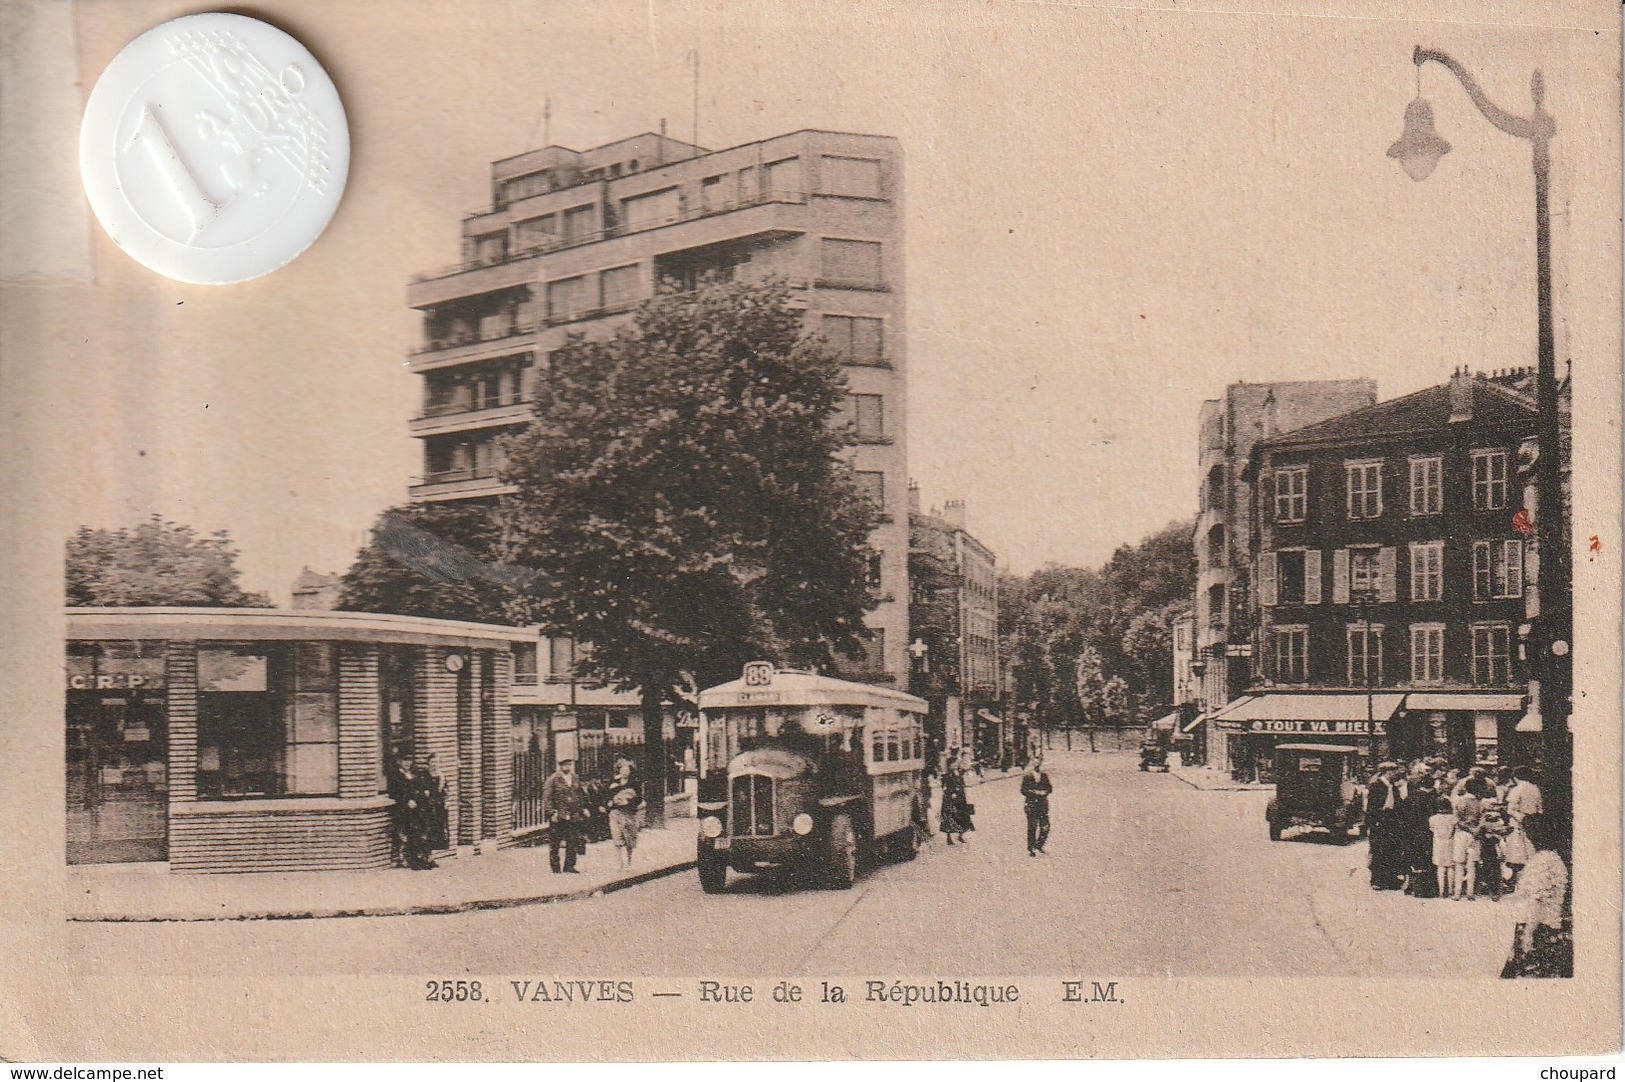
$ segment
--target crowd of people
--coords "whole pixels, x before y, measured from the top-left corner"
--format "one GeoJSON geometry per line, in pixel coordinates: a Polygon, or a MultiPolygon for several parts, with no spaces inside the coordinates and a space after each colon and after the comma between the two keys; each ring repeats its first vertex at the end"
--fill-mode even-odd
{"type": "Polygon", "coordinates": [[[1407,765],[1384,760],[1367,786],[1366,805],[1371,889],[1382,891],[1397,890],[1417,897],[1461,901],[1492,900],[1512,895],[1521,906],[1506,976],[1559,976],[1572,972],[1566,917],[1568,870],[1555,849],[1556,837],[1545,816],[1543,794],[1529,767],[1502,768],[1493,774],[1483,765],[1462,772],[1448,767],[1443,759],[1420,759],[1407,765]]]}

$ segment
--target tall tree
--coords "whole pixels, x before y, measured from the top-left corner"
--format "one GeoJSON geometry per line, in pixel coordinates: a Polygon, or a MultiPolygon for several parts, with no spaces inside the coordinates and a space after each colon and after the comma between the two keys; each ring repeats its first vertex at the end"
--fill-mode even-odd
{"type": "Polygon", "coordinates": [[[802,316],[785,285],[708,281],[692,292],[662,291],[607,340],[574,340],[555,353],[541,376],[533,423],[510,443],[505,479],[518,488],[503,504],[506,555],[539,575],[523,607],[538,623],[593,643],[591,674],[642,692],[651,815],[663,813],[662,703],[688,673],[701,687],[734,677],[751,657],[818,668],[862,653],[864,614],[872,604],[866,581],[869,537],[879,510],[860,494],[843,456],[851,436],[834,422],[847,390],[840,364],[802,328],[802,316]]]}
{"type": "Polygon", "coordinates": [[[381,514],[372,530],[370,540],[341,579],[340,609],[497,623],[508,622],[517,591],[528,583],[532,575],[499,562],[501,527],[492,507],[478,504],[453,503],[416,505],[393,508],[381,514]]]}
{"type": "Polygon", "coordinates": [[[1107,692],[1108,683],[1104,674],[1100,656],[1093,646],[1085,646],[1078,655],[1075,664],[1075,688],[1083,719],[1088,724],[1097,726],[1102,724],[1106,719],[1108,709],[1107,692]]]}
{"type": "Polygon", "coordinates": [[[241,590],[236,550],[225,530],[201,537],[191,528],[154,515],[137,526],[112,530],[81,527],[66,544],[66,599],[69,606],[157,606],[270,607],[267,595],[241,590]]]}

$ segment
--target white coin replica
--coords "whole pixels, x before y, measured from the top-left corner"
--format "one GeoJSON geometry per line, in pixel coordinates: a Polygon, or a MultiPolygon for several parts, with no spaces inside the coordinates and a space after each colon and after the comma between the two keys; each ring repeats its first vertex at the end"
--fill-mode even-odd
{"type": "Polygon", "coordinates": [[[228,13],[203,13],[166,22],[137,37],[114,58],[91,92],[81,129],[80,164],[88,199],[106,232],[130,256],[161,275],[193,284],[228,284],[260,277],[287,264],[314,242],[334,215],[346,182],[349,162],[348,126],[336,87],[308,50],[286,33],[259,20],[228,13]]]}

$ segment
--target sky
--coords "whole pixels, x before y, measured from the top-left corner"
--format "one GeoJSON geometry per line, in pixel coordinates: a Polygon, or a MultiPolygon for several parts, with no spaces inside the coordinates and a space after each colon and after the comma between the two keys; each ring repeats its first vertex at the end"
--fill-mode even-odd
{"type": "MultiPolygon", "coordinates": [[[[1410,52],[1417,43],[1454,53],[1504,108],[1528,112],[1530,71],[1542,67],[1556,123],[1553,205],[1558,356],[1606,380],[1617,379],[1617,269],[1586,274],[1618,232],[1618,45],[1608,26],[1608,4],[1557,5],[1564,27],[1541,26],[1541,4],[1507,5],[1521,25],[1371,19],[1342,3],[1336,16],[957,2],[891,4],[665,2],[591,4],[398,2],[258,4],[317,53],[340,85],[355,140],[349,187],[327,235],[286,270],[238,287],[189,287],[159,279],[124,257],[93,224],[83,235],[90,287],[70,344],[28,390],[74,402],[74,425],[54,433],[74,481],[53,498],[58,525],[121,525],[155,512],[204,530],[228,529],[242,551],[245,584],[282,600],[299,569],[343,570],[379,510],[402,501],[422,461],[405,423],[418,409],[422,382],[403,363],[419,332],[405,300],[407,277],[457,260],[460,217],[489,203],[488,163],[541,145],[543,99],[551,100],[551,142],[581,150],[660,126],[683,140],[694,134],[692,50],[700,54],[698,142],[717,149],[806,127],[894,135],[904,148],[909,468],[928,504],[964,499],[971,530],[1017,573],[1052,562],[1095,567],[1118,547],[1196,512],[1198,407],[1236,380],[1372,377],[1384,399],[1443,381],[1458,364],[1488,371],[1535,361],[1533,190],[1527,145],[1492,129],[1443,67],[1424,68],[1420,85],[1454,151],[1419,185],[1384,156],[1419,85],[1410,52]]],[[[89,0],[73,18],[84,87],[125,41],[183,7],[89,0]]]]}

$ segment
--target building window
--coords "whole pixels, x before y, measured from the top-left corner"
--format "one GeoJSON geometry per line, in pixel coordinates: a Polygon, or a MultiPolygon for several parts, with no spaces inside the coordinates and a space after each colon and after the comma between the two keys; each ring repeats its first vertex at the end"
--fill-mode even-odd
{"type": "Polygon", "coordinates": [[[640,230],[671,223],[677,220],[680,215],[680,194],[678,188],[674,187],[622,200],[622,220],[627,230],[640,230]]]}
{"type": "Polygon", "coordinates": [[[1347,683],[1351,686],[1383,686],[1383,667],[1382,624],[1349,624],[1346,630],[1347,640],[1347,683]]]}
{"type": "Polygon", "coordinates": [[[1475,685],[1486,686],[1501,686],[1510,682],[1510,640],[1508,624],[1477,624],[1472,626],[1472,680],[1475,685]]]}
{"type": "Polygon", "coordinates": [[[513,643],[512,652],[514,669],[512,679],[514,684],[535,685],[538,681],[538,644],[534,642],[513,643]]]}
{"type": "Polygon", "coordinates": [[[882,331],[884,322],[878,318],[835,315],[825,315],[822,319],[823,334],[835,356],[845,365],[880,365],[884,363],[882,331]]]}
{"type": "Polygon", "coordinates": [[[865,644],[865,659],[864,666],[866,671],[876,673],[886,671],[885,628],[871,628],[865,644]]]}
{"type": "Polygon", "coordinates": [[[338,790],[338,697],[337,648],[333,643],[313,642],[288,646],[209,644],[198,649],[198,793],[207,798],[276,797],[291,795],[336,795],[338,790]]]}
{"type": "Polygon", "coordinates": [[[866,585],[869,590],[877,593],[881,591],[883,586],[883,556],[879,553],[872,553],[867,557],[866,570],[866,585]]]}
{"type": "Polygon", "coordinates": [[[1473,549],[1474,601],[1481,601],[1522,597],[1524,582],[1522,542],[1518,540],[1474,541],[1473,549]]]}
{"type": "Polygon", "coordinates": [[[884,396],[871,394],[855,394],[848,396],[845,413],[852,428],[855,439],[862,442],[875,442],[885,439],[884,396]]]}
{"type": "Polygon", "coordinates": [[[797,158],[790,158],[766,164],[763,169],[764,197],[770,201],[800,198],[806,190],[802,180],[801,161],[797,158]]]}
{"type": "Polygon", "coordinates": [[[1219,568],[1225,565],[1226,545],[1226,538],[1223,523],[1214,525],[1207,533],[1207,567],[1212,568],[1219,568]]]}
{"type": "Polygon", "coordinates": [[[1410,514],[1415,516],[1442,514],[1442,459],[1438,457],[1410,458],[1410,514]]]}
{"type": "Polygon", "coordinates": [[[1305,683],[1308,679],[1308,631],[1305,626],[1276,627],[1273,634],[1275,674],[1276,681],[1282,683],[1305,683]]]}
{"type": "Polygon", "coordinates": [[[1278,604],[1303,604],[1306,598],[1306,577],[1305,573],[1306,553],[1301,550],[1287,550],[1277,552],[1277,562],[1278,604]]]}
{"type": "Polygon", "coordinates": [[[1226,620],[1226,590],[1224,584],[1213,584],[1208,591],[1209,628],[1221,628],[1225,626],[1226,620]]]}
{"type": "Polygon", "coordinates": [[[1346,463],[1347,493],[1347,515],[1349,519],[1373,519],[1382,515],[1382,495],[1381,491],[1382,467],[1381,462],[1346,463]]]}
{"type": "Polygon", "coordinates": [[[579,660],[576,642],[569,636],[554,636],[547,639],[548,647],[548,666],[546,678],[549,682],[569,682],[573,679],[576,666],[579,660]]]}
{"type": "Polygon", "coordinates": [[[552,248],[557,242],[556,228],[556,215],[549,214],[516,223],[515,240],[517,249],[521,251],[552,248]]]}
{"type": "Polygon", "coordinates": [[[712,213],[725,209],[727,204],[723,189],[725,177],[719,175],[702,179],[701,192],[701,208],[703,213],[712,213]]]}
{"type": "Polygon", "coordinates": [[[1507,479],[1508,457],[1506,452],[1496,450],[1474,451],[1471,456],[1472,468],[1474,509],[1479,511],[1504,509],[1507,505],[1507,479]]]}
{"type": "Polygon", "coordinates": [[[854,470],[855,483],[859,493],[873,503],[877,509],[884,509],[884,473],[879,471],[854,470]]]}
{"type": "Polygon", "coordinates": [[[508,257],[508,239],[506,233],[500,233],[475,238],[474,261],[483,266],[492,265],[503,262],[508,257]]]}
{"type": "Polygon", "coordinates": [[[602,304],[605,309],[623,309],[634,305],[638,302],[639,288],[638,265],[627,266],[605,270],[600,274],[602,304]]]}
{"type": "Polygon", "coordinates": [[[1411,680],[1417,683],[1437,683],[1443,681],[1444,624],[1419,624],[1411,626],[1411,680]]]}
{"type": "Polygon", "coordinates": [[[1349,549],[1349,572],[1350,596],[1355,602],[1376,600],[1380,596],[1381,574],[1380,550],[1377,548],[1349,549]]]}
{"type": "Polygon", "coordinates": [[[821,283],[838,288],[879,289],[884,287],[881,243],[827,238],[822,241],[821,254],[821,283]]]}
{"type": "Polygon", "coordinates": [[[1223,511],[1225,507],[1225,474],[1223,465],[1216,464],[1209,470],[1205,487],[1206,491],[1205,505],[1208,510],[1223,511]]]}
{"type": "Polygon", "coordinates": [[[506,182],[502,188],[503,202],[510,203],[545,193],[552,189],[547,171],[543,171],[514,178],[506,182]]]}
{"type": "Polygon", "coordinates": [[[1277,522],[1304,522],[1307,510],[1307,467],[1278,470],[1275,474],[1275,517],[1277,522]]]}
{"type": "Polygon", "coordinates": [[[548,282],[547,290],[548,318],[550,322],[564,322],[580,318],[588,310],[587,293],[587,279],[583,276],[548,282]]]}
{"type": "Polygon", "coordinates": [[[1414,602],[1442,600],[1444,542],[1440,541],[1412,543],[1410,547],[1410,600],[1414,602]]]}
{"type": "Polygon", "coordinates": [[[562,215],[562,243],[567,245],[583,243],[590,239],[593,231],[595,208],[592,204],[566,209],[562,215]]]}
{"type": "Polygon", "coordinates": [[[881,163],[876,160],[828,156],[823,156],[820,165],[820,191],[826,195],[878,199],[882,198],[881,163]]]}
{"type": "Polygon", "coordinates": [[[738,172],[738,202],[742,205],[748,205],[757,201],[760,196],[760,190],[758,178],[758,172],[756,167],[746,167],[738,172]]]}

